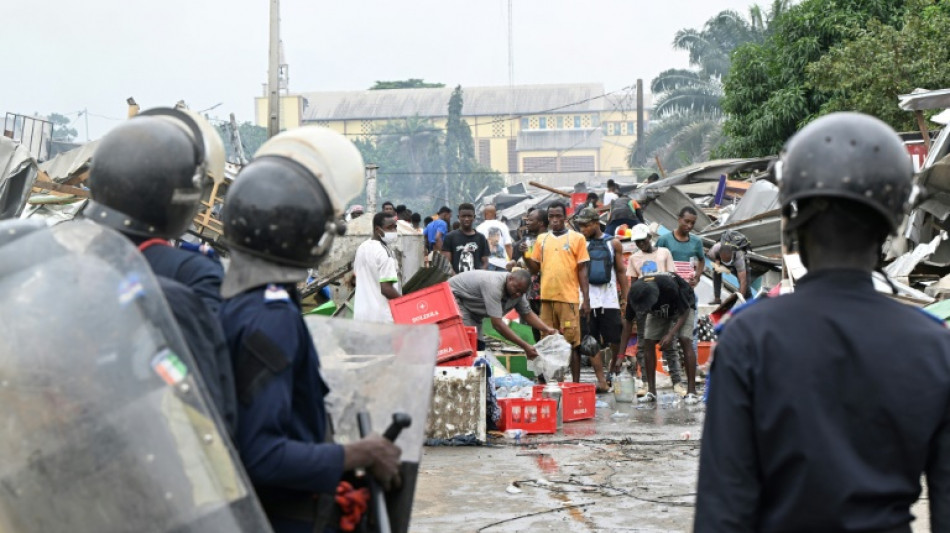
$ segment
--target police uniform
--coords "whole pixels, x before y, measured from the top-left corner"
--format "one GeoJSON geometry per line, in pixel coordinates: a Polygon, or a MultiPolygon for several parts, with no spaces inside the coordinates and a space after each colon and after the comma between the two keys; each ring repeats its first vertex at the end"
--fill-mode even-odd
{"type": "Polygon", "coordinates": [[[809,124],[789,140],[774,168],[782,206],[784,244],[794,251],[803,241],[802,262],[812,270],[798,281],[794,293],[745,306],[734,313],[721,332],[713,361],[701,452],[695,523],[695,531],[846,531],[910,533],[911,507],[921,494],[920,475],[927,475],[932,531],[950,531],[950,334],[941,321],[875,291],[871,271],[875,251],[900,224],[912,189],[912,170],[903,142],[889,126],[875,118],[855,113],[831,113],[809,124]],[[849,261],[834,239],[820,239],[829,231],[846,231],[854,255],[849,261]]]}
{"type": "Polygon", "coordinates": [[[343,474],[344,453],[342,445],[328,443],[328,415],[323,401],[328,390],[319,373],[319,359],[301,315],[297,291],[290,285],[269,285],[244,292],[224,302],[220,314],[234,363],[238,390],[240,423],[235,441],[248,474],[276,532],[311,532],[314,523],[290,517],[306,514],[308,507],[316,513],[315,493],[333,494],[343,474]]]}
{"type": "Polygon", "coordinates": [[[931,494],[931,519],[950,528],[950,372],[950,332],[922,312],[876,293],[868,273],[844,270],[812,273],[800,280],[795,293],[749,305],[729,320],[719,338],[711,373],[715,381],[708,400],[702,445],[695,531],[909,531],[910,506],[920,497],[920,474],[926,471],[931,494]]]}
{"type": "Polygon", "coordinates": [[[212,314],[217,316],[221,303],[220,289],[224,274],[223,269],[219,261],[198,253],[166,245],[154,245],[146,247],[142,252],[155,274],[176,280],[192,289],[205,303],[212,314]]]}

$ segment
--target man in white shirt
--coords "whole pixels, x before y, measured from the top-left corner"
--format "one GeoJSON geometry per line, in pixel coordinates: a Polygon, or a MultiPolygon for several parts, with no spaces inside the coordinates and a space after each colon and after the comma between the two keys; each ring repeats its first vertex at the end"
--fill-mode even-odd
{"type": "Polygon", "coordinates": [[[491,204],[486,204],[483,209],[483,213],[484,221],[476,227],[476,231],[484,235],[491,245],[489,259],[489,270],[498,271],[507,270],[509,262],[512,256],[512,240],[510,232],[506,224],[496,219],[497,213],[496,207],[491,204]]]}
{"type": "Polygon", "coordinates": [[[354,269],[356,280],[356,290],[354,306],[354,319],[372,322],[385,322],[392,323],[393,319],[388,300],[400,297],[397,263],[389,246],[394,244],[398,235],[395,215],[381,211],[373,216],[373,237],[360,245],[357,250],[354,262],[354,269]]]}
{"type": "MultiPolygon", "coordinates": [[[[591,313],[582,323],[583,332],[592,336],[597,340],[599,346],[609,346],[615,359],[619,357],[621,326],[621,308],[625,306],[623,302],[629,290],[623,262],[622,248],[620,241],[602,231],[599,214],[593,208],[585,208],[575,218],[581,232],[587,240],[588,254],[590,258],[588,273],[589,296],[591,313]]],[[[609,361],[602,360],[600,352],[591,359],[598,382],[598,391],[607,392],[607,385],[603,370],[609,361]]]]}
{"type": "Polygon", "coordinates": [[[607,190],[603,196],[603,206],[609,207],[613,201],[619,198],[619,187],[613,179],[608,179],[607,184],[607,190]]]}

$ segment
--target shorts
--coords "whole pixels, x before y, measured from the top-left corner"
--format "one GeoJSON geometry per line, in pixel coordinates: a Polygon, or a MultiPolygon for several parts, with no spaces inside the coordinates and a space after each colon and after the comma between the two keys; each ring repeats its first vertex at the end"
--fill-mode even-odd
{"type": "MultiPolygon", "coordinates": [[[[675,323],[679,317],[666,318],[657,316],[653,314],[648,314],[646,320],[645,331],[643,338],[650,340],[657,341],[661,340],[675,323]]],[[[675,338],[687,338],[692,343],[694,324],[696,313],[696,309],[690,309],[684,322],[678,333],[675,334],[675,338]]]]}
{"type": "Polygon", "coordinates": [[[619,309],[600,308],[598,309],[592,309],[590,314],[587,319],[582,322],[582,335],[590,335],[597,339],[599,344],[603,345],[616,344],[620,342],[622,326],[620,311],[619,309]]]}
{"type": "Polygon", "coordinates": [[[554,301],[541,300],[540,320],[555,329],[560,330],[566,341],[572,346],[578,346],[580,342],[580,321],[579,304],[554,301]]]}

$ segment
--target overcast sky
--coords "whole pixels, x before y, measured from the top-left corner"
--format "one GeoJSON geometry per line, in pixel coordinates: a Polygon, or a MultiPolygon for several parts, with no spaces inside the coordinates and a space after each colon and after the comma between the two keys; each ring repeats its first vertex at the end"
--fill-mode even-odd
{"type": "MultiPolygon", "coordinates": [[[[69,113],[82,141],[86,136],[85,123],[76,112],[88,108],[90,138],[98,138],[126,114],[125,98],[132,96],[144,107],[170,105],[183,98],[192,109],[199,110],[222,104],[209,113],[224,119],[233,111],[239,120],[253,121],[253,98],[260,95],[267,76],[268,0],[164,0],[160,2],[134,2],[126,0],[1,0],[3,14],[0,47],[4,52],[0,110],[28,114],[69,113]]],[[[508,0],[412,0],[400,2],[377,0],[281,0],[282,36],[290,72],[290,91],[362,90],[376,81],[415,78],[465,87],[508,84],[508,0]]],[[[665,69],[688,67],[687,54],[671,50],[672,35],[681,28],[700,28],[707,19],[726,8],[746,14],[753,0],[513,0],[515,84],[602,82],[607,91],[621,89],[642,78],[647,87],[654,76],[665,69]]]]}

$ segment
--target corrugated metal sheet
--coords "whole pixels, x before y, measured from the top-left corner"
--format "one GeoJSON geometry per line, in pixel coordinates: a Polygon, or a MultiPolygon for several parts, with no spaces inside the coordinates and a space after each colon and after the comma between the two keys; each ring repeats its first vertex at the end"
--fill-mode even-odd
{"type": "MultiPolygon", "coordinates": [[[[415,116],[428,117],[438,117],[447,116],[447,106],[454,87],[430,89],[398,89],[371,91],[343,91],[302,93],[306,100],[303,121],[308,122],[315,121],[365,119],[384,119],[415,116]]],[[[582,84],[532,85],[509,87],[463,87],[463,116],[499,116],[535,114],[566,106],[555,113],[581,113],[603,111],[605,103],[603,98],[595,98],[605,94],[604,85],[596,83],[582,84]]]]}
{"type": "Polygon", "coordinates": [[[48,174],[53,181],[59,183],[65,182],[74,175],[87,169],[97,146],[99,141],[97,140],[86,143],[79,147],[60,154],[53,158],[41,164],[39,168],[48,174]]]}
{"type": "Polygon", "coordinates": [[[519,132],[517,138],[517,151],[563,150],[580,149],[597,149],[601,147],[603,134],[600,127],[591,129],[549,130],[527,130],[519,132]]]}

